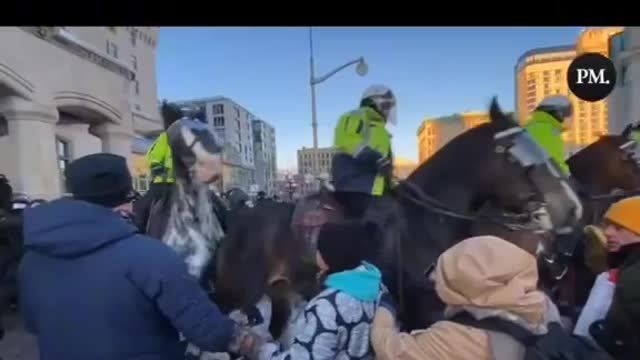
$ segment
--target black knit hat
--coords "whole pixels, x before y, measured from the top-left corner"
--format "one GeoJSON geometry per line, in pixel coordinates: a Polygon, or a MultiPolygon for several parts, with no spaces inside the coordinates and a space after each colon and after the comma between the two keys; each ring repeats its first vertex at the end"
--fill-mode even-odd
{"type": "Polygon", "coordinates": [[[128,168],[125,158],[114,154],[104,153],[86,155],[70,163],[65,170],[66,184],[68,191],[72,193],[74,198],[111,208],[124,204],[133,200],[135,196],[132,186],[132,178],[128,168]]]}
{"type": "Polygon", "coordinates": [[[345,222],[328,223],[323,225],[318,236],[317,244],[317,248],[319,252],[329,269],[329,273],[333,273],[353,269],[372,256],[377,248],[376,228],[374,224],[364,223],[360,221],[343,221],[345,222]]]}

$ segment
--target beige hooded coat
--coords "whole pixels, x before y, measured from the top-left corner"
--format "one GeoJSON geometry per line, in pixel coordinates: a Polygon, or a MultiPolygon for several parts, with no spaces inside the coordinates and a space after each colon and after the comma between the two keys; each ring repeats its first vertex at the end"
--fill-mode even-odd
{"type": "MultiPolygon", "coordinates": [[[[464,310],[479,319],[491,316],[497,316],[519,323],[535,333],[540,334],[547,333],[546,323],[560,320],[557,308],[548,299],[545,294],[537,290],[538,274],[536,259],[531,254],[504,240],[491,236],[481,236],[467,239],[451,248],[440,256],[433,274],[437,294],[448,306],[445,312],[446,318],[464,310]]],[[[438,322],[426,330],[415,331],[410,334],[400,332],[396,329],[394,316],[381,306],[375,316],[372,333],[372,345],[379,360],[435,360],[491,360],[493,356],[490,338],[486,331],[447,321],[438,322]]]]}

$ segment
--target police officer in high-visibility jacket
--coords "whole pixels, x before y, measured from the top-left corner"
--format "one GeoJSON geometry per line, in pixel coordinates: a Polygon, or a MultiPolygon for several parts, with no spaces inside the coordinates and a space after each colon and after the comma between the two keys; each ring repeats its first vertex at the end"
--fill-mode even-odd
{"type": "Polygon", "coordinates": [[[182,117],[182,112],[177,108],[164,102],[161,109],[164,125],[164,130],[156,140],[146,154],[150,166],[151,174],[153,178],[153,183],[157,188],[157,184],[171,184],[175,182],[175,177],[173,171],[173,164],[170,145],[169,147],[166,131],[173,123],[182,117]]]}
{"type": "Polygon", "coordinates": [[[161,184],[170,184],[175,182],[175,179],[173,171],[173,164],[170,145],[169,146],[166,132],[162,132],[148,151],[147,154],[147,158],[149,163],[154,185],[161,184]]]}
{"type": "Polygon", "coordinates": [[[362,218],[369,207],[371,201],[382,196],[388,188],[390,183],[393,169],[392,162],[391,135],[384,126],[388,123],[396,124],[396,97],[390,89],[382,85],[375,85],[368,88],[363,95],[358,109],[344,114],[339,120],[335,129],[334,140],[334,145],[337,151],[332,160],[332,178],[336,194],[336,198],[345,208],[346,215],[351,218],[362,218]]]}
{"type": "Polygon", "coordinates": [[[140,199],[134,203],[134,211],[136,223],[141,231],[145,231],[152,203],[161,198],[169,196],[171,189],[175,182],[175,178],[173,170],[172,152],[167,140],[166,130],[176,121],[183,117],[182,110],[164,100],[161,106],[161,115],[163,120],[164,130],[149,149],[146,156],[149,163],[152,182],[146,194],[140,199]]]}
{"type": "Polygon", "coordinates": [[[546,98],[540,103],[533,113],[530,120],[525,124],[525,129],[550,156],[567,177],[570,175],[569,168],[565,161],[566,155],[566,151],[565,144],[562,138],[562,133],[568,125],[564,121],[573,115],[573,107],[569,98],[562,95],[554,95],[546,98]]]}

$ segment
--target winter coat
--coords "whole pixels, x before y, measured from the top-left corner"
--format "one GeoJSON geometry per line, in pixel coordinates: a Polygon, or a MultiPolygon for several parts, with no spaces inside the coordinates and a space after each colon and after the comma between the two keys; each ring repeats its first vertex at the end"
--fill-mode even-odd
{"type": "MultiPolygon", "coordinates": [[[[449,318],[464,310],[479,319],[490,316],[498,316],[515,322],[538,334],[547,333],[546,324],[550,321],[560,321],[557,309],[545,295],[536,289],[538,278],[536,259],[528,253],[512,244],[494,236],[481,236],[468,239],[451,248],[441,255],[433,274],[437,294],[448,306],[445,312],[445,318],[449,318]]],[[[372,342],[377,358],[381,360],[471,360],[492,360],[493,356],[488,333],[484,330],[473,328],[449,321],[439,321],[426,330],[415,331],[410,334],[398,332],[394,317],[387,309],[380,307],[376,313],[372,334],[372,342]]]]}
{"type": "Polygon", "coordinates": [[[562,137],[563,124],[547,112],[541,111],[537,111],[533,113],[531,118],[525,126],[526,130],[536,141],[550,156],[554,161],[567,176],[570,174],[570,170],[565,161],[566,153],[565,143],[562,137]]]}
{"type": "Polygon", "coordinates": [[[371,325],[381,290],[381,275],[379,270],[373,265],[366,263],[355,269],[330,275],[325,282],[326,289],[310,301],[305,308],[303,322],[300,326],[291,348],[283,351],[275,343],[268,343],[262,346],[256,358],[263,360],[297,360],[301,359],[316,360],[338,359],[342,360],[357,359],[375,359],[370,343],[370,337],[371,325]]]}
{"type": "Polygon", "coordinates": [[[184,346],[179,340],[178,331],[189,341],[208,351],[224,351],[231,339],[234,326],[210,300],[195,278],[189,275],[184,261],[172,250],[160,241],[137,234],[135,228],[110,209],[77,200],[61,199],[24,211],[25,254],[19,269],[20,304],[28,330],[37,336],[42,360],[172,360],[184,358],[184,346]]]}
{"type": "Polygon", "coordinates": [[[175,183],[175,175],[173,166],[172,153],[167,134],[164,130],[149,149],[146,156],[153,176],[153,183],[175,183]]]}
{"type": "Polygon", "coordinates": [[[627,253],[618,271],[618,276],[611,306],[604,320],[591,329],[591,334],[597,342],[617,359],[636,359],[640,349],[640,244],[631,244],[621,248],[627,253]]]}
{"type": "Polygon", "coordinates": [[[334,132],[334,146],[337,151],[332,160],[332,180],[336,191],[345,192],[358,192],[381,196],[385,190],[385,177],[378,173],[377,163],[384,158],[391,160],[392,156],[391,145],[391,136],[385,127],[385,119],[370,107],[362,107],[357,110],[344,114],[339,120],[334,132]]]}

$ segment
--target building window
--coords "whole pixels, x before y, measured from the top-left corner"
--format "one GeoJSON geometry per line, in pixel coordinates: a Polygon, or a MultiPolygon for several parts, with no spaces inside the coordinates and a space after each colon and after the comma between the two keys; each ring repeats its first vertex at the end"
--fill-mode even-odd
{"type": "Polygon", "coordinates": [[[8,122],[6,118],[0,115],[0,137],[3,136],[8,135],[8,122]]]}
{"type": "Polygon", "coordinates": [[[213,122],[214,120],[214,126],[224,127],[225,125],[225,118],[222,116],[216,116],[218,117],[214,117],[213,122]]]}
{"type": "Polygon", "coordinates": [[[117,32],[117,28],[112,26],[113,27],[107,27],[109,31],[110,31],[115,34],[117,32]]]}
{"type": "Polygon", "coordinates": [[[136,96],[140,95],[140,87],[139,82],[138,80],[134,80],[134,91],[136,96]]]}
{"type": "Polygon", "coordinates": [[[140,111],[141,109],[141,108],[140,104],[135,104],[134,107],[135,110],[140,111]]]}
{"type": "Polygon", "coordinates": [[[108,40],[106,42],[106,50],[107,54],[112,56],[117,59],[118,57],[118,49],[116,44],[108,40]]]}
{"type": "Polygon", "coordinates": [[[620,87],[625,85],[625,81],[627,70],[627,66],[625,65],[624,64],[621,68],[620,74],[617,80],[618,80],[618,86],[620,86],[620,87]]]}
{"type": "Polygon", "coordinates": [[[216,104],[212,106],[212,110],[213,114],[223,114],[224,112],[224,105],[222,104],[216,104]]]}
{"type": "Polygon", "coordinates": [[[236,117],[240,117],[240,111],[238,107],[234,107],[235,113],[236,113],[236,117]]]}
{"type": "Polygon", "coordinates": [[[131,60],[132,68],[137,71],[138,70],[138,66],[137,57],[133,55],[131,55],[131,60]]]}
{"type": "Polygon", "coordinates": [[[134,48],[135,47],[137,42],[136,34],[136,30],[132,30],[130,34],[130,38],[131,44],[134,48]]]}
{"type": "Polygon", "coordinates": [[[58,167],[60,172],[60,176],[62,177],[62,184],[64,184],[64,172],[66,168],[71,161],[71,154],[69,142],[59,138],[56,138],[56,151],[58,163],[58,167]]]}
{"type": "Polygon", "coordinates": [[[134,182],[133,186],[135,190],[141,193],[144,193],[148,191],[151,178],[148,176],[139,176],[134,178],[134,182]]]}

